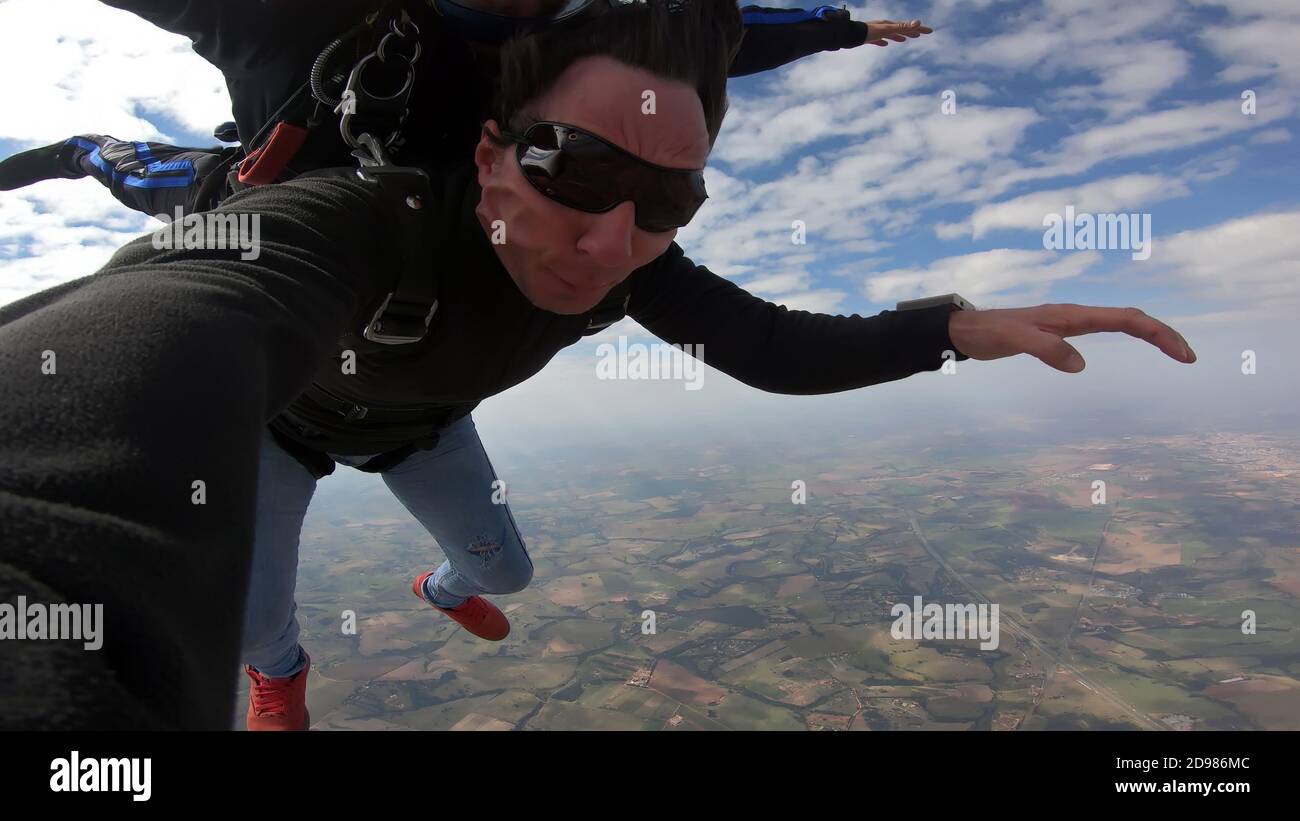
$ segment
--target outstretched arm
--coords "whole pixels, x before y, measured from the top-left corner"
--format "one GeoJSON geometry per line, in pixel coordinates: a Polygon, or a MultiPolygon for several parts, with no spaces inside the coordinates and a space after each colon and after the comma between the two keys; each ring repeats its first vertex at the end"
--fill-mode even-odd
{"type": "Polygon", "coordinates": [[[740,50],[732,64],[728,76],[739,77],[773,69],[818,52],[858,47],[867,43],[884,47],[889,41],[902,42],[933,32],[918,20],[903,22],[885,20],[865,22],[851,20],[848,11],[830,6],[819,6],[811,10],[744,6],[742,11],[745,33],[740,50]]]}
{"type": "Polygon", "coordinates": [[[1171,358],[1187,364],[1197,361],[1193,351],[1179,332],[1137,309],[1055,304],[1026,308],[961,311],[945,305],[916,310],[884,311],[870,318],[834,316],[787,309],[756,297],[686,258],[675,242],[660,259],[633,274],[628,313],[651,332],[672,344],[701,344],[703,361],[747,384],[773,393],[814,394],[842,391],[893,380],[942,367],[946,351],[952,360],[993,360],[1026,353],[1059,370],[1074,374],[1085,367],[1081,356],[1064,338],[1100,332],[1122,332],[1155,346],[1171,358]]]}
{"type": "Polygon", "coordinates": [[[229,78],[247,74],[262,63],[321,48],[325,35],[339,33],[348,21],[355,22],[375,3],[370,0],[331,0],[327,3],[314,3],[303,0],[100,0],[106,5],[130,12],[160,28],[190,38],[196,53],[221,70],[229,78]]]}
{"type": "Polygon", "coordinates": [[[266,39],[267,19],[275,7],[268,6],[259,0],[100,0],[106,5],[130,12],[166,31],[190,38],[196,53],[223,71],[237,68],[246,61],[266,39]]]}
{"type": "Polygon", "coordinates": [[[249,190],[228,200],[214,213],[258,215],[261,252],[254,261],[241,260],[239,250],[156,250],[149,235],[121,248],[101,271],[0,307],[0,552],[0,602],[102,604],[102,649],[85,650],[81,642],[0,641],[0,728],[227,728],[252,543],[259,441],[266,423],[308,385],[317,366],[355,314],[391,278],[392,220],[372,188],[354,179],[307,179],[249,190]]]}
{"type": "Polygon", "coordinates": [[[672,344],[700,344],[705,362],[751,386],[778,394],[820,394],[842,391],[890,381],[942,367],[946,350],[958,361],[969,358],[957,351],[948,334],[948,306],[907,311],[885,311],[870,318],[834,316],[789,309],[758,298],[686,257],[675,242],[656,262],[634,273],[628,313],[652,333],[672,344]]]}

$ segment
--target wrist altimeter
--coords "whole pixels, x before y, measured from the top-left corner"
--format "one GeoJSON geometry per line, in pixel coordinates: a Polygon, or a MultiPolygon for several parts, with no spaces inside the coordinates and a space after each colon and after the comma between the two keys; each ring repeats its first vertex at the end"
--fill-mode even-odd
{"type": "Polygon", "coordinates": [[[951,305],[954,310],[977,310],[976,306],[956,293],[947,294],[897,302],[895,310],[899,311],[924,309],[942,305],[951,305]]]}

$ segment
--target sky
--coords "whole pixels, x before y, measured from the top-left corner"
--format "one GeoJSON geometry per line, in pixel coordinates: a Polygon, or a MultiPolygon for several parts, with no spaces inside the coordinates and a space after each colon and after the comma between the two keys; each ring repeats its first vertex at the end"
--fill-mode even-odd
{"type": "MultiPolygon", "coordinates": [[[[821,53],[771,72],[731,81],[729,110],[705,176],[711,198],[677,240],[690,258],[765,299],[796,309],[867,317],[914,297],[957,292],[982,308],[1009,308],[1061,302],[1139,308],[1181,330],[1199,356],[1195,365],[1181,365],[1140,341],[1112,333],[1072,338],[1089,365],[1081,374],[1062,374],[1027,356],[959,364],[955,374],[928,374],[832,396],[790,397],[762,393],[708,369],[700,391],[672,381],[598,380],[599,343],[652,340],[630,319],[562,353],[539,377],[486,401],[475,414],[485,441],[517,454],[572,443],[645,442],[696,435],[762,438],[779,431],[845,432],[934,429],[948,432],[1049,424],[1067,432],[1214,428],[1298,430],[1300,383],[1293,360],[1300,293],[1300,168],[1296,146],[1300,90],[1300,4],[1293,0],[1047,0],[934,0],[848,6],[856,20],[919,18],[937,31],[918,41],[821,53]],[[1077,214],[1133,214],[1150,221],[1150,257],[1136,260],[1132,249],[1045,249],[1044,218],[1070,209],[1077,214]],[[1241,373],[1246,351],[1255,352],[1256,373],[1241,373]],[[796,220],[806,227],[804,244],[790,241],[796,220]]],[[[91,0],[5,0],[0,3],[0,70],[10,79],[0,120],[0,156],[83,133],[198,145],[212,145],[211,129],[231,116],[221,74],[192,53],[187,40],[91,0]]],[[[160,224],[118,204],[97,182],[57,180],[0,195],[0,305],[96,271],[120,245],[160,224]]]]}

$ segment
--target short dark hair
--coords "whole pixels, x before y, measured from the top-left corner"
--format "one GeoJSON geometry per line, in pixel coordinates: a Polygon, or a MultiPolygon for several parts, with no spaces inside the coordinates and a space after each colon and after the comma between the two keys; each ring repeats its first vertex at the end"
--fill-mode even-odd
{"type": "MultiPolygon", "coordinates": [[[[726,84],[728,71],[743,34],[743,23],[736,0],[636,0],[623,6],[606,0],[595,0],[607,10],[575,23],[560,24],[533,34],[512,38],[500,50],[500,83],[491,107],[491,116],[505,128],[520,133],[540,119],[534,106],[567,68],[583,57],[604,55],[661,77],[685,82],[695,88],[702,104],[711,150],[728,107],[726,84]]],[[[511,144],[489,133],[489,139],[503,148],[511,144]]]]}

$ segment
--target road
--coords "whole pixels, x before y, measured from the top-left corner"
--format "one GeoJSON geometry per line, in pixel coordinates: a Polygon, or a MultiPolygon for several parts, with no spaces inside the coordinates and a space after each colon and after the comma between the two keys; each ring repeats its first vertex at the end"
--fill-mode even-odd
{"type": "MultiPolygon", "coordinates": [[[[1053,651],[1022,625],[1018,623],[999,608],[999,628],[1006,628],[1014,635],[1027,642],[1055,664],[1057,668],[1067,671],[1078,683],[1119,709],[1142,728],[1152,730],[1170,730],[1167,725],[1149,716],[1108,688],[1089,678],[1077,667],[1053,651]]],[[[968,591],[976,603],[993,604],[975,586],[953,569],[942,555],[932,547],[921,530],[914,511],[908,510],[908,517],[912,530],[929,556],[952,578],[968,591]]],[[[1045,678],[1044,687],[1049,682],[1045,678]]]]}

